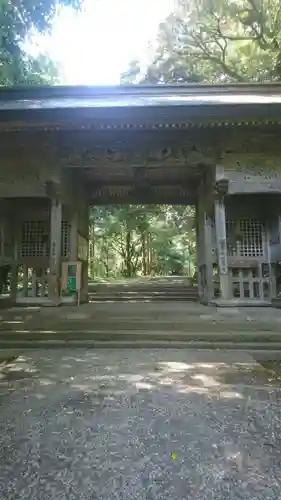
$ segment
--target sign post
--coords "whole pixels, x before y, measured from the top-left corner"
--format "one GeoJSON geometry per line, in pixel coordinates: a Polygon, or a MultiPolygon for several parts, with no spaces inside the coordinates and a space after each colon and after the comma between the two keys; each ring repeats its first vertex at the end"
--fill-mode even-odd
{"type": "Polygon", "coordinates": [[[82,261],[73,261],[69,262],[62,262],[62,277],[61,292],[65,291],[72,295],[77,294],[77,305],[80,306],[80,297],[82,281],[82,261]]]}

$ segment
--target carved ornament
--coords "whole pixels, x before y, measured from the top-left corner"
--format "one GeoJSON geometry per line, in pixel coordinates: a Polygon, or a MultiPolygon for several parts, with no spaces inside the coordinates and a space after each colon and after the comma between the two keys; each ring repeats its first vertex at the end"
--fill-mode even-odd
{"type": "Polygon", "coordinates": [[[58,199],[61,197],[62,191],[61,186],[59,181],[49,180],[45,182],[45,191],[47,196],[54,199],[58,199]]]}
{"type": "Polygon", "coordinates": [[[85,149],[80,154],[78,149],[74,153],[69,152],[68,157],[68,161],[73,165],[97,165],[108,164],[112,165],[119,164],[129,164],[132,166],[150,166],[164,164],[197,165],[205,164],[206,165],[213,164],[213,161],[209,159],[210,151],[199,150],[191,143],[186,143],[181,146],[175,147],[168,146],[148,150],[146,149],[119,149],[107,148],[102,151],[90,151],[85,149]]]}
{"type": "Polygon", "coordinates": [[[128,155],[126,152],[126,151],[110,149],[111,148],[107,148],[104,153],[104,160],[107,162],[118,163],[126,161],[128,159],[128,155]]]}
{"type": "Polygon", "coordinates": [[[213,185],[213,194],[215,197],[222,198],[226,195],[228,194],[229,184],[229,180],[227,179],[219,179],[221,180],[217,180],[213,185]]]}

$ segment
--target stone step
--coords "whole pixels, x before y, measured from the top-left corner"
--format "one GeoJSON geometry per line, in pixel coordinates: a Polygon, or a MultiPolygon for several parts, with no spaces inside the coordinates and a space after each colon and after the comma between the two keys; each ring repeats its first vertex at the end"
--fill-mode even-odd
{"type": "Polygon", "coordinates": [[[279,331],[269,336],[267,332],[234,332],[231,334],[223,332],[176,332],[164,331],[152,333],[152,332],[135,331],[117,332],[92,330],[94,331],[87,331],[67,330],[69,331],[49,332],[40,332],[32,331],[19,334],[16,332],[0,333],[0,344],[12,342],[17,343],[33,342],[38,344],[51,342],[54,344],[62,341],[67,343],[72,341],[83,342],[92,341],[105,342],[132,342],[132,345],[140,341],[145,342],[168,342],[172,344],[175,342],[183,342],[190,345],[194,343],[214,343],[213,348],[217,348],[218,344],[223,343],[232,345],[245,343],[245,349],[248,342],[257,348],[262,343],[272,350],[277,345],[281,346],[281,335],[279,331]]]}
{"type": "Polygon", "coordinates": [[[192,283],[188,280],[183,279],[181,280],[129,280],[115,281],[101,282],[88,282],[88,286],[117,286],[121,287],[124,286],[136,287],[141,286],[179,286],[196,286],[196,283],[192,283]]]}
{"type": "Polygon", "coordinates": [[[181,320],[177,322],[160,321],[156,322],[144,320],[121,322],[118,318],[110,323],[105,320],[99,319],[72,320],[37,318],[37,320],[28,321],[24,322],[4,321],[0,324],[0,335],[16,335],[25,337],[28,333],[32,332],[36,335],[51,335],[53,339],[60,333],[66,333],[71,332],[71,335],[90,335],[96,332],[113,335],[118,333],[122,334],[142,332],[145,335],[152,338],[157,334],[161,334],[166,331],[172,336],[179,332],[185,335],[195,335],[224,334],[231,340],[233,335],[238,331],[241,335],[250,334],[254,340],[261,330],[269,341],[272,336],[279,335],[281,339],[280,323],[276,323],[261,325],[258,321],[254,322],[239,321],[233,322],[229,320],[207,321],[200,321],[195,319],[187,321],[181,320]]]}
{"type": "Polygon", "coordinates": [[[101,302],[116,301],[120,302],[135,301],[139,302],[148,300],[153,302],[160,301],[158,302],[165,301],[178,301],[182,302],[184,301],[188,301],[192,302],[197,300],[197,295],[192,296],[190,295],[186,296],[180,295],[163,295],[165,296],[141,295],[139,294],[135,296],[121,295],[123,296],[113,295],[101,295],[99,294],[94,296],[90,294],[88,298],[90,303],[97,302],[101,302]]]}
{"type": "MultiPolygon", "coordinates": [[[[75,333],[80,332],[102,332],[114,334],[116,333],[139,332],[143,334],[153,336],[162,332],[170,332],[170,334],[180,332],[188,335],[193,332],[199,335],[203,335],[212,332],[218,332],[227,328],[228,331],[226,335],[230,336],[229,330],[234,331],[245,331],[245,324],[239,323],[233,324],[220,322],[211,324],[204,322],[198,323],[198,321],[164,321],[136,320],[120,321],[117,317],[115,321],[109,321],[99,318],[98,320],[86,321],[59,321],[56,325],[53,321],[47,322],[35,323],[26,323],[23,327],[19,324],[0,324],[0,334],[4,335],[12,332],[20,336],[31,331],[41,334],[45,332],[53,332],[55,337],[58,332],[66,332],[70,330],[75,333]]],[[[279,325],[275,326],[275,333],[273,330],[275,325],[272,325],[272,330],[266,334],[268,338],[273,334],[280,334],[279,325]]],[[[252,324],[247,331],[255,335],[258,326],[252,324]]]]}
{"type": "Polygon", "coordinates": [[[104,293],[111,294],[144,294],[142,293],[149,294],[197,294],[197,290],[193,288],[192,289],[186,288],[178,288],[172,287],[168,289],[166,288],[153,288],[133,289],[124,287],[123,289],[117,288],[106,287],[108,288],[94,289],[88,289],[88,293],[92,294],[95,293],[100,294],[104,293]]]}
{"type": "Polygon", "coordinates": [[[62,348],[95,349],[151,349],[184,349],[193,350],[197,352],[201,350],[204,352],[215,349],[216,351],[235,350],[238,356],[240,351],[244,353],[247,351],[262,360],[268,361],[268,359],[281,359],[281,342],[272,343],[262,342],[244,342],[210,341],[206,340],[202,341],[189,341],[151,340],[135,340],[99,341],[94,339],[85,341],[81,339],[71,340],[60,339],[55,341],[49,340],[12,340],[0,341],[0,347],[4,352],[15,353],[18,357],[23,349],[49,349],[49,350],[62,348]]]}
{"type": "Polygon", "coordinates": [[[119,297],[126,296],[134,297],[137,296],[164,296],[162,297],[169,296],[184,296],[182,297],[191,296],[197,296],[197,292],[193,290],[191,291],[152,291],[150,290],[133,292],[131,291],[120,291],[106,290],[108,291],[103,291],[89,292],[88,295],[95,296],[121,296],[119,297]]]}
{"type": "Polygon", "coordinates": [[[101,290],[121,290],[119,291],[126,290],[138,291],[147,290],[196,290],[197,288],[198,287],[188,286],[125,286],[127,285],[121,286],[107,286],[101,285],[103,286],[93,287],[89,286],[88,289],[92,291],[101,290]]]}
{"type": "Polygon", "coordinates": [[[155,340],[145,339],[137,340],[132,338],[128,340],[116,340],[102,341],[94,339],[85,340],[81,338],[70,340],[63,338],[54,340],[50,339],[37,340],[36,338],[32,339],[16,339],[2,340],[0,337],[0,347],[3,351],[15,354],[17,357],[21,354],[23,349],[54,349],[63,348],[102,349],[166,349],[172,348],[175,349],[185,349],[197,351],[222,350],[232,350],[253,353],[254,356],[258,356],[259,360],[277,359],[281,359],[281,341],[277,342],[263,342],[231,341],[207,339],[201,341],[175,340],[155,340]]]}
{"type": "Polygon", "coordinates": [[[192,286],[184,287],[169,286],[169,287],[150,286],[146,284],[146,286],[137,287],[127,286],[103,286],[98,289],[90,289],[88,293],[89,301],[93,302],[114,301],[143,301],[147,300],[154,301],[197,301],[197,288],[192,286]]]}

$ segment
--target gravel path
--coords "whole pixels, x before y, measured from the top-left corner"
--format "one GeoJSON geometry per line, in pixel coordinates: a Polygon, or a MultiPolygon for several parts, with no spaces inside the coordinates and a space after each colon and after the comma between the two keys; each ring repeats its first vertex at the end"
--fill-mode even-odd
{"type": "Polygon", "coordinates": [[[244,499],[281,499],[281,440],[280,423],[281,393],[277,383],[269,379],[267,373],[248,355],[240,352],[202,352],[179,350],[114,350],[90,351],[66,349],[50,351],[25,351],[21,357],[0,367],[0,498],[7,500],[23,499],[42,500],[119,500],[244,499]]]}

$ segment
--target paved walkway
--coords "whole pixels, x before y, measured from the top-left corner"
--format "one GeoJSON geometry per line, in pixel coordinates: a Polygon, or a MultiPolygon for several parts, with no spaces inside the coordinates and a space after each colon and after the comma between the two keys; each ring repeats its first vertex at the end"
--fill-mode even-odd
{"type": "Polygon", "coordinates": [[[22,498],[26,500],[112,500],[164,500],[209,499],[278,500],[281,496],[280,468],[281,464],[280,430],[281,391],[279,382],[273,381],[252,357],[242,352],[196,352],[173,350],[85,351],[72,349],[60,351],[25,351],[20,358],[2,366],[0,373],[0,469],[1,473],[0,498],[7,500],[22,498]]]}

